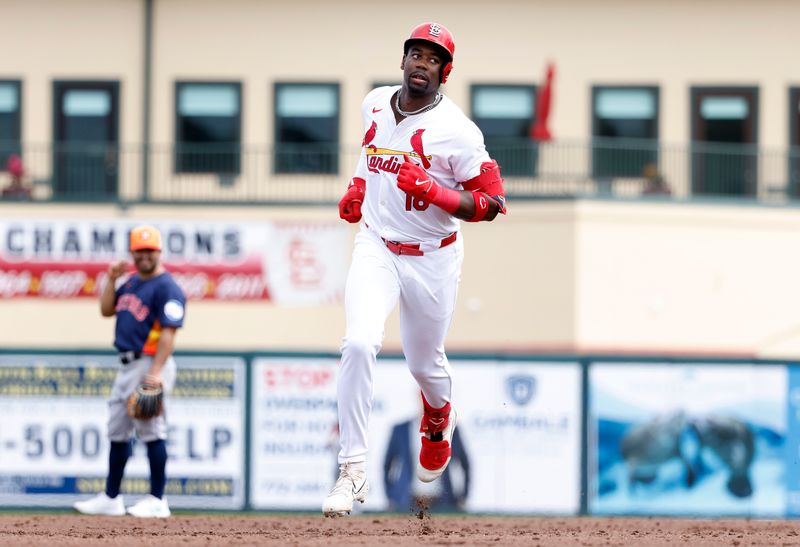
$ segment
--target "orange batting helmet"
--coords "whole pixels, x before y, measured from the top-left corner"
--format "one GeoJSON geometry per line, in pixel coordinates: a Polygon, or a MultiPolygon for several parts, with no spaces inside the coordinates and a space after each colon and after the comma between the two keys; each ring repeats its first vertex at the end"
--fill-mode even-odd
{"type": "Polygon", "coordinates": [[[130,251],[149,250],[153,250],[160,251],[162,245],[160,232],[155,227],[145,225],[143,226],[139,226],[133,229],[130,234],[130,251]]]}

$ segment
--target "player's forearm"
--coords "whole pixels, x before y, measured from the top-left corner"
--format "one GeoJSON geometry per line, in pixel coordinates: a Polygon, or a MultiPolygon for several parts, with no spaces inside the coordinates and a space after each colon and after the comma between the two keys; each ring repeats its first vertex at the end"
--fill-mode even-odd
{"type": "Polygon", "coordinates": [[[115,281],[109,278],[100,296],[100,302],[101,316],[108,317],[114,316],[115,312],[116,297],[115,294],[115,281]]]}
{"type": "Polygon", "coordinates": [[[407,194],[438,207],[452,215],[469,222],[492,221],[499,212],[505,212],[498,200],[485,193],[485,186],[497,191],[502,195],[502,182],[496,162],[483,162],[480,175],[462,183],[464,190],[458,190],[441,185],[406,155],[398,171],[397,186],[407,194]]]}
{"type": "Polygon", "coordinates": [[[172,354],[174,349],[174,344],[176,329],[172,328],[164,328],[160,334],[155,354],[153,358],[149,373],[156,376],[160,375],[161,371],[172,354]]]}
{"type": "MultiPolygon", "coordinates": [[[[474,197],[472,191],[459,191],[459,206],[452,215],[462,220],[471,220],[475,215],[477,210],[474,197]]],[[[484,221],[491,221],[496,217],[500,210],[499,204],[493,199],[487,198],[488,209],[485,216],[481,219],[484,221]]]]}

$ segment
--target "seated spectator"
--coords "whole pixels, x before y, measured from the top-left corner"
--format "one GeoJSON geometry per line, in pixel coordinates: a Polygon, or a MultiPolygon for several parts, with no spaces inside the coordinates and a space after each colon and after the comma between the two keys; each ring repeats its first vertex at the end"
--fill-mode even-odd
{"type": "Polygon", "coordinates": [[[32,193],[30,188],[23,182],[24,168],[21,158],[16,153],[9,156],[6,165],[6,170],[10,176],[10,183],[2,191],[2,198],[12,200],[28,200],[32,199],[32,193]]]}
{"type": "Polygon", "coordinates": [[[645,179],[645,185],[642,192],[645,195],[671,195],[671,190],[662,175],[658,171],[656,163],[649,163],[644,166],[643,171],[643,175],[645,179]]]}

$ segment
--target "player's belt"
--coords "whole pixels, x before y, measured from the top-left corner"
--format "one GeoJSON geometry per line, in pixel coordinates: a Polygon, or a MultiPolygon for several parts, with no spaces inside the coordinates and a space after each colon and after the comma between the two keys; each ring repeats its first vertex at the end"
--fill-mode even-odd
{"type": "Polygon", "coordinates": [[[122,364],[128,364],[141,358],[141,352],[128,351],[126,352],[119,352],[119,358],[122,364]]]}
{"type": "MultiPolygon", "coordinates": [[[[397,255],[422,256],[425,254],[421,249],[421,244],[417,243],[404,243],[386,240],[385,238],[381,238],[391,252],[397,255]]],[[[457,237],[457,232],[454,232],[441,240],[440,243],[439,248],[445,247],[456,241],[457,237]]]]}

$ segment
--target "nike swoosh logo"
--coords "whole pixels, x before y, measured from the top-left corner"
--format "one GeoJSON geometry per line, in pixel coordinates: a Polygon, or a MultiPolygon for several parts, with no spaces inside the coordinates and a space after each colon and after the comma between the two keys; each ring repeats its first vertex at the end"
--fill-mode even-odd
{"type": "Polygon", "coordinates": [[[424,185],[428,183],[428,180],[426,180],[420,181],[419,179],[414,183],[418,186],[424,185]]]}
{"type": "Polygon", "coordinates": [[[372,113],[376,113],[382,111],[382,108],[377,108],[373,107],[372,112],[372,113]]]}
{"type": "Polygon", "coordinates": [[[366,484],[366,480],[364,480],[361,485],[357,490],[354,487],[353,493],[357,495],[364,487],[366,484]]]}

